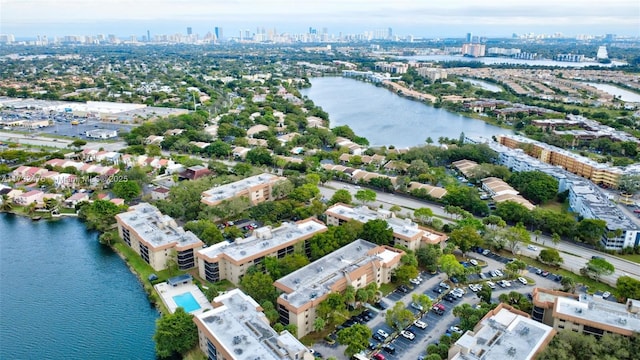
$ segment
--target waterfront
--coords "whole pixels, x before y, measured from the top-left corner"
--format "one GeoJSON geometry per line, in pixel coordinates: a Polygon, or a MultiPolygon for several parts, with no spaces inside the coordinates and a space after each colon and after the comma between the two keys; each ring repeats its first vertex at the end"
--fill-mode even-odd
{"type": "Polygon", "coordinates": [[[640,94],[610,84],[594,83],[589,82],[587,84],[612,95],[613,95],[623,101],[628,102],[635,102],[640,103],[640,94]]]}
{"type": "Polygon", "coordinates": [[[504,90],[499,86],[495,85],[485,81],[474,79],[466,78],[462,78],[460,79],[464,81],[473,84],[473,85],[492,92],[501,92],[504,90]]]}
{"type": "Polygon", "coordinates": [[[614,61],[608,64],[604,64],[596,62],[565,62],[546,59],[540,60],[529,60],[504,57],[478,57],[480,58],[467,57],[459,55],[417,55],[413,56],[399,56],[396,58],[411,61],[430,61],[435,62],[458,61],[480,62],[487,65],[497,65],[501,64],[516,65],[541,66],[570,67],[574,67],[578,68],[590,66],[613,67],[627,64],[614,61]]]}
{"type": "Polygon", "coordinates": [[[2,287],[0,294],[0,359],[155,359],[153,337],[158,312],[150,304],[141,285],[120,257],[109,248],[98,243],[96,232],[87,231],[83,223],[74,218],[55,221],[35,221],[10,214],[0,214],[0,283],[2,287]]]}
{"type": "Polygon", "coordinates": [[[404,98],[384,88],[356,80],[339,77],[311,78],[312,87],[300,90],[302,94],[313,100],[315,104],[322,107],[329,115],[331,126],[349,125],[355,133],[368,139],[371,146],[393,145],[397,147],[407,147],[425,144],[425,140],[429,137],[436,143],[439,137],[458,138],[462,131],[468,136],[483,136],[488,137],[498,134],[512,133],[510,130],[491,125],[479,120],[469,118],[416,101],[404,98]]]}

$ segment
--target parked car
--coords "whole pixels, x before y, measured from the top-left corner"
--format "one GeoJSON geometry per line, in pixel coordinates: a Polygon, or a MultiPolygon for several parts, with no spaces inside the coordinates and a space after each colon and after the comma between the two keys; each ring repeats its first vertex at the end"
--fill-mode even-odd
{"type": "Polygon", "coordinates": [[[612,294],[609,291],[605,291],[602,295],[603,300],[604,299],[606,299],[612,294]]]}
{"type": "Polygon", "coordinates": [[[486,249],[482,251],[482,254],[486,256],[490,254],[491,253],[489,249],[486,249]]]}
{"type": "Polygon", "coordinates": [[[487,287],[488,285],[491,289],[495,289],[496,288],[496,284],[494,282],[490,281],[486,281],[487,287]]]}
{"type": "Polygon", "coordinates": [[[377,308],[381,310],[385,310],[389,307],[381,300],[379,300],[373,304],[377,308]]]}
{"type": "Polygon", "coordinates": [[[540,275],[543,277],[547,277],[549,274],[549,272],[547,271],[543,271],[540,275]]]}
{"type": "Polygon", "coordinates": [[[474,266],[478,266],[478,264],[477,260],[473,259],[472,259],[468,262],[470,263],[474,266]]]}
{"type": "Polygon", "coordinates": [[[409,305],[413,308],[417,310],[422,311],[424,310],[423,306],[414,302],[413,302],[409,305]]]}
{"type": "Polygon", "coordinates": [[[377,333],[374,333],[371,337],[379,342],[384,342],[385,339],[386,338],[377,333]]]}
{"type": "Polygon", "coordinates": [[[443,315],[446,309],[443,304],[439,303],[437,303],[432,307],[432,311],[441,316],[443,315]]]}
{"type": "Polygon", "coordinates": [[[529,245],[528,244],[527,249],[534,251],[536,251],[539,249],[535,246],[533,245],[529,245]]]}
{"type": "Polygon", "coordinates": [[[409,292],[409,288],[408,288],[404,285],[399,286],[396,290],[397,291],[404,293],[408,293],[409,292]]]}
{"type": "Polygon", "coordinates": [[[384,355],[383,355],[379,353],[375,354],[374,354],[372,358],[374,360],[385,360],[385,359],[384,355]]]}
{"type": "Polygon", "coordinates": [[[450,332],[455,333],[461,334],[463,333],[462,329],[461,329],[457,326],[451,326],[449,329],[450,332]]]}
{"type": "Polygon", "coordinates": [[[445,288],[446,289],[450,289],[450,286],[444,282],[441,282],[439,285],[439,287],[445,288]]]}
{"type": "Polygon", "coordinates": [[[427,327],[427,323],[424,322],[420,320],[415,320],[417,321],[414,321],[413,325],[421,329],[425,329],[427,327]]]}
{"type": "Polygon", "coordinates": [[[383,337],[385,339],[390,335],[383,330],[382,329],[378,329],[376,333],[383,337]]]}
{"type": "Polygon", "coordinates": [[[402,330],[400,334],[405,338],[409,340],[414,340],[415,338],[415,334],[407,330],[402,330]]]}
{"type": "Polygon", "coordinates": [[[410,279],[410,283],[417,286],[418,284],[419,286],[421,282],[415,278],[414,279],[410,279]]]}
{"type": "Polygon", "coordinates": [[[518,279],[517,280],[524,285],[527,285],[528,282],[527,281],[524,277],[518,277],[518,279]]]}
{"type": "Polygon", "coordinates": [[[385,344],[383,347],[383,351],[384,351],[390,354],[394,354],[396,350],[394,346],[390,344],[385,344]]]}

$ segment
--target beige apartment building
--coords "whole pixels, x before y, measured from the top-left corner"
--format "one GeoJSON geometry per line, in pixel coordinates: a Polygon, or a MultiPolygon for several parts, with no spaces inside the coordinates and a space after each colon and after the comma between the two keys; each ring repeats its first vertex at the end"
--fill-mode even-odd
{"type": "Polygon", "coordinates": [[[199,274],[202,279],[212,282],[226,279],[237,285],[250,266],[259,264],[267,257],[274,257],[281,258],[294,252],[297,248],[302,251],[306,250],[308,242],[306,241],[315,235],[327,231],[326,225],[314,218],[309,218],[295,223],[283,223],[280,227],[273,229],[269,226],[255,229],[250,237],[237,240],[231,243],[225,241],[200,250],[196,255],[198,260],[199,274]]]}
{"type": "Polygon", "coordinates": [[[359,239],[278,280],[273,285],[283,293],[277,299],[279,318],[282,324],[292,324],[297,326],[298,332],[295,336],[299,338],[313,331],[313,327],[316,316],[316,308],[330,293],[343,292],[348,286],[352,286],[356,289],[362,288],[371,283],[381,284],[390,282],[392,271],[399,266],[401,257],[406,253],[401,250],[386,246],[380,246],[364,240],[359,239]]]}
{"type": "Polygon", "coordinates": [[[253,359],[276,360],[313,360],[314,357],[306,346],[286,330],[278,334],[272,327],[259,304],[252,298],[237,288],[215,298],[212,303],[213,309],[196,315],[193,319],[198,329],[199,345],[201,350],[209,359],[224,360],[242,360],[253,359]]]}
{"type": "Polygon", "coordinates": [[[461,336],[450,349],[448,355],[448,360],[512,359],[525,360],[535,359],[547,346],[557,331],[547,325],[534,321],[529,315],[506,304],[502,303],[487,313],[476,325],[473,330],[468,331],[461,336]]]}
{"type": "Polygon", "coordinates": [[[404,219],[396,218],[392,212],[384,210],[372,210],[365,206],[357,207],[352,207],[341,203],[337,203],[325,211],[327,225],[338,226],[348,221],[353,220],[363,223],[376,219],[382,219],[386,221],[393,230],[394,243],[397,245],[402,245],[411,250],[415,250],[428,244],[441,244],[447,239],[447,235],[420,226],[408,219],[404,219]]]}
{"type": "Polygon", "coordinates": [[[286,178],[270,174],[263,173],[258,175],[247,178],[231,183],[215,187],[203,192],[201,201],[210,206],[216,206],[224,201],[235,198],[246,197],[249,201],[251,205],[256,205],[262,202],[267,201],[274,200],[272,194],[273,186],[281,181],[286,180],[286,178]]]}
{"type": "Polygon", "coordinates": [[[190,269],[196,266],[195,252],[202,248],[203,242],[190,231],[185,231],[182,227],[178,226],[173,218],[163,214],[153,205],[146,203],[142,203],[130,207],[128,211],[115,216],[117,223],[120,238],[157,271],[166,269],[171,262],[175,261],[179,269],[184,270],[190,269]]]}
{"type": "Polygon", "coordinates": [[[498,143],[514,149],[522,149],[529,155],[545,163],[558,166],[570,172],[590,180],[595,183],[607,186],[613,188],[617,188],[619,180],[622,174],[622,170],[617,168],[606,165],[563,149],[516,135],[502,135],[498,136],[498,143]]]}
{"type": "Polygon", "coordinates": [[[535,288],[533,292],[533,305],[532,318],[550,326],[558,331],[566,329],[599,337],[607,333],[631,336],[635,333],[640,332],[640,301],[629,299],[623,304],[605,300],[596,295],[577,295],[549,289],[535,288]]]}

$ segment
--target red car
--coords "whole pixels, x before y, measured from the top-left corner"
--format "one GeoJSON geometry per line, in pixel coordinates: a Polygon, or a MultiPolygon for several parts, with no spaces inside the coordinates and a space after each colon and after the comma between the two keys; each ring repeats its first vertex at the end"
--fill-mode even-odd
{"type": "Polygon", "coordinates": [[[375,354],[374,354],[372,359],[377,360],[385,360],[385,358],[383,354],[379,353],[375,354]]]}

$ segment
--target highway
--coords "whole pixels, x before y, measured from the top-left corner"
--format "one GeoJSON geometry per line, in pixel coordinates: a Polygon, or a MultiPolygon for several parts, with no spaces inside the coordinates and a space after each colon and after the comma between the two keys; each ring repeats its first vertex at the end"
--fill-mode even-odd
{"type": "MultiPolygon", "coordinates": [[[[564,262],[561,267],[569,271],[576,273],[595,255],[602,256],[615,267],[615,271],[613,275],[600,277],[602,281],[614,286],[618,277],[623,276],[630,276],[640,280],[640,264],[629,261],[606,254],[602,253],[567,242],[561,241],[557,246],[557,250],[560,252],[564,262]]],[[[403,196],[386,193],[374,190],[377,194],[376,201],[368,206],[374,208],[378,208],[381,204],[385,209],[389,209],[393,205],[401,206],[402,210],[398,215],[405,216],[412,216],[414,209],[425,207],[431,208],[435,216],[439,217],[446,222],[452,221],[445,212],[443,206],[403,196]]],[[[334,192],[339,189],[345,189],[350,191],[354,196],[358,189],[355,185],[334,181],[329,181],[319,188],[323,197],[330,199],[334,192]]],[[[535,235],[531,233],[531,242],[551,248],[556,248],[549,236],[541,235],[535,241],[535,235]]],[[[533,252],[525,248],[526,246],[521,246],[521,254],[529,257],[536,258],[538,251],[533,252]]]]}

